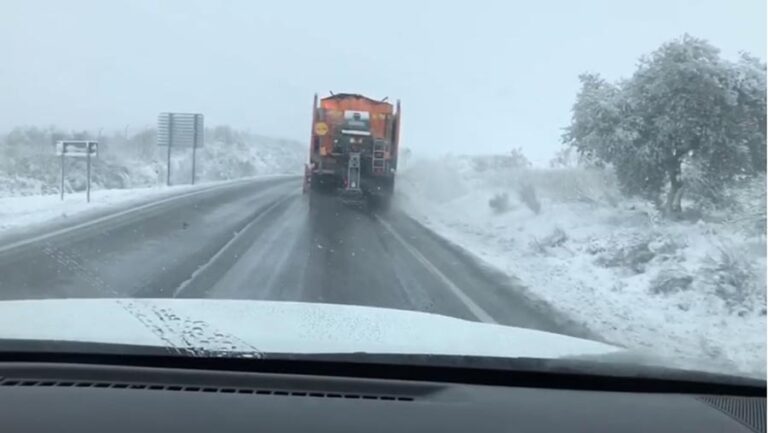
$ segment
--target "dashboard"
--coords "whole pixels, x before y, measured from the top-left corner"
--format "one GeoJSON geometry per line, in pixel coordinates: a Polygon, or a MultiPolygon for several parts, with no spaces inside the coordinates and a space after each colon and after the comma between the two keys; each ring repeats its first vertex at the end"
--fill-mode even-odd
{"type": "Polygon", "coordinates": [[[335,376],[265,372],[225,371],[157,367],[31,362],[7,362],[0,364],[0,420],[4,431],[60,432],[64,431],[133,432],[171,431],[178,432],[401,432],[424,431],[449,432],[680,432],[765,432],[765,396],[731,396],[681,393],[623,392],[505,386],[335,376]]]}

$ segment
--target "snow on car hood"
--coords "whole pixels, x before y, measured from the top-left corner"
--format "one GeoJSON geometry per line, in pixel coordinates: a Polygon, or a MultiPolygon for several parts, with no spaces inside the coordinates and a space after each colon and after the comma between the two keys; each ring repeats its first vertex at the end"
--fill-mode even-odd
{"type": "Polygon", "coordinates": [[[172,347],[179,350],[229,351],[260,353],[333,353],[424,354],[548,358],[615,354],[623,349],[602,343],[535,330],[469,321],[435,314],[371,307],[312,303],[228,300],[127,299],[68,299],[64,300],[0,301],[0,338],[54,340],[172,347]]]}

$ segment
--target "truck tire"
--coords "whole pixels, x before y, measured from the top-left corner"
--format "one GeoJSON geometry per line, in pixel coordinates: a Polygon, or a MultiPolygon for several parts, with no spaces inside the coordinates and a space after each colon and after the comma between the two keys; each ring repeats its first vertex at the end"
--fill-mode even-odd
{"type": "Polygon", "coordinates": [[[378,210],[381,212],[388,212],[390,209],[391,205],[392,195],[390,194],[385,194],[378,197],[378,210]]]}
{"type": "Polygon", "coordinates": [[[311,174],[311,190],[314,192],[321,192],[319,193],[326,192],[328,189],[327,180],[325,176],[323,176],[316,174],[311,174]]]}
{"type": "Polygon", "coordinates": [[[368,196],[368,203],[370,211],[381,213],[385,213],[389,211],[391,203],[392,198],[391,194],[385,193],[381,193],[368,196]]]}

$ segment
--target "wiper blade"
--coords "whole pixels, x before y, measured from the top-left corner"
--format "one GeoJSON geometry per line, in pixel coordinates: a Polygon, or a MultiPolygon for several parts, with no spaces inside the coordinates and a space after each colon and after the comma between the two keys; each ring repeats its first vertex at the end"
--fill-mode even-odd
{"type": "Polygon", "coordinates": [[[292,353],[264,353],[264,359],[310,361],[348,362],[357,363],[365,362],[390,365],[436,367],[493,370],[502,372],[550,374],[561,374],[595,376],[610,378],[705,383],[715,385],[734,385],[766,389],[766,381],[755,378],[692,370],[688,370],[631,362],[631,358],[627,359],[608,357],[604,360],[571,358],[548,359],[544,358],[511,358],[463,355],[393,354],[381,354],[356,352],[351,353],[296,354],[292,353]]]}
{"type": "Polygon", "coordinates": [[[57,340],[19,339],[0,339],[0,355],[12,353],[32,353],[102,355],[133,355],[156,356],[177,356],[181,358],[234,358],[257,359],[261,357],[262,353],[254,351],[231,351],[213,350],[203,347],[193,347],[165,346],[79,341],[57,340]]]}

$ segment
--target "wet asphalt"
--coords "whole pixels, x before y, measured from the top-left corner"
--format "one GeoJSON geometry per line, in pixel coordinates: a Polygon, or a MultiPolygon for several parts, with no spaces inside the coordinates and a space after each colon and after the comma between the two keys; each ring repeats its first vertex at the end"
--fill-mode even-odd
{"type": "Polygon", "coordinates": [[[472,255],[449,243],[394,207],[386,211],[368,207],[354,208],[327,194],[303,194],[299,178],[281,178],[235,183],[126,213],[49,236],[50,228],[41,227],[38,233],[26,233],[28,239],[39,236],[35,242],[0,237],[0,300],[60,298],[202,298],[292,301],[360,305],[430,312],[476,321],[504,324],[580,336],[586,336],[566,318],[542,303],[534,300],[514,280],[482,265],[472,255]]]}

